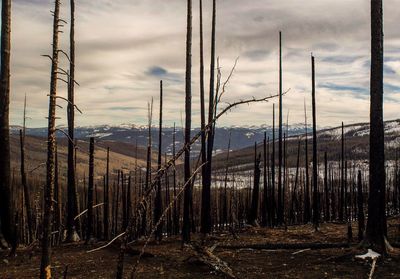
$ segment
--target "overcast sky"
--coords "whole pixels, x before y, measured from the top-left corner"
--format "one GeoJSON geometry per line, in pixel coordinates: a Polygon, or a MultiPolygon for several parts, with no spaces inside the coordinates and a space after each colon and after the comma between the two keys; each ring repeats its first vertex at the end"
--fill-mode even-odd
{"type": "MultiPolygon", "coordinates": [[[[309,0],[305,1],[285,0],[219,0],[217,14],[217,52],[222,70],[222,79],[226,78],[237,57],[239,58],[235,73],[231,79],[223,101],[230,102],[240,99],[276,94],[278,90],[278,31],[283,30],[283,90],[291,89],[284,99],[284,119],[289,112],[289,123],[302,123],[304,119],[304,99],[311,116],[311,69],[310,56],[311,52],[316,56],[317,108],[318,126],[337,126],[343,121],[347,124],[369,120],[370,0],[309,0]]],[[[80,85],[76,90],[76,102],[83,114],[76,117],[76,126],[125,123],[146,124],[147,102],[154,96],[155,118],[157,117],[159,79],[164,80],[164,116],[166,125],[180,124],[184,113],[184,96],[186,0],[76,0],[76,78],[80,85]]],[[[40,55],[50,54],[53,0],[14,0],[12,10],[12,88],[10,115],[12,124],[21,124],[24,94],[27,94],[28,103],[29,127],[45,126],[48,102],[50,64],[48,59],[40,55]]],[[[400,98],[400,30],[399,25],[400,11],[398,0],[386,0],[384,4],[385,54],[385,119],[399,118],[400,98]]],[[[272,120],[272,102],[242,106],[227,114],[218,122],[220,126],[270,124],[272,120]]],[[[199,125],[199,47],[198,1],[193,1],[193,118],[194,126],[199,125]]],[[[206,79],[208,84],[211,17],[212,0],[203,0],[205,17],[206,79]]],[[[65,25],[61,34],[62,48],[68,52],[69,25],[65,25]]],[[[66,104],[59,103],[64,109],[57,109],[59,126],[66,123],[66,104]]],[[[62,0],[62,17],[69,23],[69,1],[62,0]]],[[[67,96],[65,84],[59,84],[58,95],[67,96]]],[[[61,66],[67,68],[67,60],[61,56],[61,66]]]]}

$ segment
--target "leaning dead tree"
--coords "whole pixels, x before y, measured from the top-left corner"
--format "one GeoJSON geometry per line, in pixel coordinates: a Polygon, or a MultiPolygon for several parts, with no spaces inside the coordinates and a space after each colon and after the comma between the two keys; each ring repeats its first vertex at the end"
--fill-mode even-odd
{"type": "Polygon", "coordinates": [[[371,62],[370,85],[370,140],[369,185],[368,216],[365,239],[364,244],[381,253],[386,253],[388,244],[387,239],[386,204],[385,200],[386,188],[385,183],[386,179],[385,170],[384,141],[383,102],[383,56],[383,0],[371,0],[371,62]]]}
{"type": "Polygon", "coordinates": [[[9,113],[10,91],[10,63],[11,41],[11,0],[2,0],[1,34],[1,74],[0,81],[0,193],[0,242],[1,240],[1,231],[9,244],[13,238],[12,227],[11,198],[10,159],[10,149],[9,126],[9,113]]]}
{"type": "Polygon", "coordinates": [[[55,0],[55,8],[53,14],[53,33],[52,50],[51,63],[52,61],[49,101],[48,126],[47,148],[46,179],[44,198],[45,203],[44,208],[43,221],[42,252],[40,272],[40,278],[43,279],[51,278],[51,268],[50,264],[51,258],[51,233],[53,209],[53,192],[55,181],[55,166],[56,130],[55,119],[57,91],[58,66],[59,42],[60,25],[62,21],[59,17],[60,9],[60,0],[55,0]]]}
{"type": "Polygon", "coordinates": [[[74,127],[75,109],[74,105],[75,71],[75,0],[70,0],[70,52],[69,56],[70,60],[68,83],[68,100],[67,111],[68,133],[69,140],[68,143],[68,159],[67,182],[67,223],[66,227],[67,231],[66,240],[68,242],[73,242],[79,240],[76,231],[76,227],[79,222],[75,221],[74,218],[78,213],[78,202],[76,184],[74,156],[75,149],[74,142],[74,127]]]}

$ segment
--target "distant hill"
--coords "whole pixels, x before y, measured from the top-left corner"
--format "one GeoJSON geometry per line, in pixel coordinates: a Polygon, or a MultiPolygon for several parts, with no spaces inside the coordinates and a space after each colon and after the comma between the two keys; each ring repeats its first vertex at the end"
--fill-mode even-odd
{"type": "MultiPolygon", "coordinates": [[[[117,126],[103,125],[96,126],[80,127],[75,128],[75,138],[85,140],[92,136],[105,141],[114,141],[132,144],[136,144],[136,140],[139,146],[147,146],[148,129],[143,126],[138,126],[127,124],[117,126]]],[[[214,146],[217,153],[227,148],[228,139],[230,134],[232,139],[231,146],[232,149],[240,149],[248,146],[260,141],[264,138],[264,131],[268,136],[272,137],[272,127],[268,126],[252,126],[250,127],[217,127],[214,146]]],[[[173,128],[166,126],[163,130],[163,153],[171,154],[172,150],[172,146],[173,128]]],[[[27,128],[26,133],[28,135],[39,137],[47,137],[47,128],[27,128]]],[[[288,130],[288,135],[294,135],[304,133],[304,124],[289,125],[288,130]]],[[[183,128],[176,128],[176,144],[177,148],[183,145],[183,128]]],[[[152,127],[152,141],[153,147],[158,147],[158,127],[152,127]]],[[[12,134],[17,134],[21,127],[17,126],[12,126],[12,134]]],[[[196,143],[193,148],[195,154],[200,148],[199,143],[196,143]]],[[[191,130],[193,135],[199,132],[199,127],[191,130]]],[[[57,132],[58,138],[66,138],[61,132],[57,132]]],[[[57,128],[66,130],[67,128],[59,127],[57,128]]]]}

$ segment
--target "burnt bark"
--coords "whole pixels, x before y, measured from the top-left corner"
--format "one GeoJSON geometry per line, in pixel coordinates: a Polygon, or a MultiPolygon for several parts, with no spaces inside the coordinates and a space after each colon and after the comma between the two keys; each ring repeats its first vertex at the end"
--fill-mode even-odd
{"type": "Polygon", "coordinates": [[[370,85],[370,137],[369,188],[368,211],[368,217],[365,240],[366,244],[375,250],[382,253],[387,253],[387,239],[386,241],[387,226],[385,206],[385,193],[386,191],[385,178],[384,131],[383,114],[383,47],[383,0],[371,0],[371,62],[370,85]]]}
{"type": "Polygon", "coordinates": [[[94,177],[94,138],[92,137],[90,138],[89,157],[89,181],[87,198],[87,207],[88,211],[87,215],[86,234],[86,242],[87,244],[90,240],[93,234],[93,207],[94,203],[93,199],[94,177]]]}
{"type": "Polygon", "coordinates": [[[10,154],[10,146],[9,113],[10,91],[10,64],[11,42],[11,0],[2,0],[1,33],[1,58],[0,89],[0,193],[0,231],[8,243],[10,244],[13,236],[12,227],[12,212],[11,208],[12,204],[11,199],[11,185],[10,154]]]}
{"type": "MultiPolygon", "coordinates": [[[[163,84],[161,80],[160,82],[160,97],[159,120],[159,127],[158,150],[158,166],[157,170],[159,171],[161,169],[162,159],[162,120],[163,98],[163,84]]],[[[157,223],[161,216],[162,212],[162,207],[161,184],[161,178],[157,183],[156,194],[154,202],[154,224],[158,224],[157,223]]],[[[161,241],[162,237],[163,223],[161,222],[157,227],[156,231],[155,232],[155,237],[157,241],[161,241]]]]}
{"type": "Polygon", "coordinates": [[[56,107],[58,64],[58,55],[59,51],[58,47],[59,39],[59,31],[60,21],[59,17],[60,9],[60,0],[55,0],[55,7],[54,11],[52,53],[51,59],[52,63],[51,68],[51,75],[49,101],[48,122],[47,151],[46,174],[46,184],[44,194],[45,205],[44,206],[43,222],[42,249],[40,272],[40,279],[51,278],[51,268],[50,264],[51,260],[51,232],[53,213],[53,193],[55,181],[55,158],[56,138],[55,140],[56,132],[55,117],[56,107]]]}
{"type": "MultiPolygon", "coordinates": [[[[187,23],[186,46],[186,57],[185,92],[185,133],[184,138],[186,148],[184,154],[184,179],[185,183],[188,182],[191,176],[190,161],[190,148],[189,144],[191,139],[191,107],[192,103],[191,82],[192,54],[192,0],[187,0],[187,23]]],[[[183,242],[186,243],[190,242],[190,233],[191,225],[190,210],[192,198],[192,182],[185,188],[184,195],[184,209],[183,216],[182,239],[183,242]]]]}
{"type": "Polygon", "coordinates": [[[66,242],[73,242],[79,240],[76,236],[76,227],[78,226],[78,222],[73,219],[78,213],[78,201],[76,185],[76,179],[74,157],[75,148],[74,143],[74,122],[75,114],[74,99],[75,77],[75,5],[75,0],[70,0],[70,42],[70,52],[69,56],[70,60],[69,68],[68,97],[67,113],[68,131],[69,140],[68,143],[67,188],[67,225],[66,227],[67,231],[66,242]]]}

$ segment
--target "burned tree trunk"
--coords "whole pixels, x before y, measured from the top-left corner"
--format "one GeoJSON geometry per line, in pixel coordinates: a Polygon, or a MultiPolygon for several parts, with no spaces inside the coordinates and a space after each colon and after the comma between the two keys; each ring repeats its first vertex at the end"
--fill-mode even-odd
{"type": "Polygon", "coordinates": [[[271,214],[270,218],[272,227],[276,225],[276,209],[275,188],[275,104],[273,104],[273,134],[272,143],[271,172],[271,185],[272,183],[271,190],[271,196],[270,194],[271,200],[271,214]]]}
{"type": "Polygon", "coordinates": [[[229,135],[228,143],[228,147],[226,160],[226,164],[224,182],[224,189],[222,205],[222,222],[221,222],[223,226],[226,226],[228,222],[228,204],[227,187],[228,181],[229,161],[230,157],[231,139],[231,132],[229,135]]]}
{"type": "Polygon", "coordinates": [[[325,220],[327,223],[330,219],[330,198],[328,182],[328,169],[327,156],[327,152],[325,152],[324,155],[324,180],[325,198],[325,220]]]}
{"type": "Polygon", "coordinates": [[[339,220],[342,221],[344,220],[345,202],[345,188],[344,162],[345,161],[344,156],[344,125],[342,121],[342,129],[341,148],[341,174],[340,193],[339,212],[339,220]]]}
{"type": "Polygon", "coordinates": [[[87,206],[88,213],[87,214],[86,235],[86,242],[87,244],[90,240],[93,234],[93,207],[94,203],[93,198],[94,176],[94,138],[92,137],[90,138],[89,157],[89,178],[87,206]]]}
{"type": "Polygon", "coordinates": [[[277,219],[278,225],[282,225],[284,220],[283,205],[282,181],[282,125],[282,116],[283,118],[282,111],[282,36],[280,31],[279,33],[279,135],[278,158],[278,206],[277,219]]]}
{"type": "Polygon", "coordinates": [[[315,90],[315,60],[314,56],[311,56],[312,66],[312,103],[313,125],[313,222],[316,230],[318,229],[319,225],[320,214],[319,209],[319,200],[318,179],[318,166],[317,149],[317,145],[316,122],[316,113],[315,90]]]}
{"type": "Polygon", "coordinates": [[[383,0],[371,0],[371,60],[370,93],[371,97],[370,106],[370,145],[369,188],[370,186],[368,205],[368,217],[365,240],[365,244],[377,251],[385,254],[387,250],[387,241],[386,239],[387,227],[385,205],[385,167],[384,144],[383,102],[383,14],[383,0]]]}
{"type": "Polygon", "coordinates": [[[311,216],[310,196],[309,177],[309,172],[308,151],[308,139],[307,124],[307,120],[306,107],[304,103],[305,119],[305,177],[305,181],[304,202],[304,214],[303,219],[304,223],[306,223],[310,222],[311,216]]]}
{"type": "Polygon", "coordinates": [[[68,159],[67,182],[67,225],[66,227],[67,231],[66,242],[74,242],[80,240],[77,236],[76,229],[78,222],[74,220],[75,217],[78,213],[78,203],[75,172],[74,159],[75,146],[74,145],[74,99],[75,77],[75,29],[75,0],[70,0],[70,49],[70,57],[68,91],[67,119],[68,121],[68,134],[69,138],[68,145],[68,159]]]}
{"type": "Polygon", "coordinates": [[[258,226],[257,217],[258,217],[259,197],[259,186],[261,170],[260,169],[261,154],[257,154],[257,143],[255,143],[255,147],[254,168],[254,179],[253,181],[254,183],[252,195],[251,206],[248,219],[248,223],[251,225],[258,226]]]}
{"type": "Polygon", "coordinates": [[[215,69],[216,35],[216,0],[213,0],[212,26],[211,43],[211,56],[210,69],[209,100],[208,121],[209,125],[211,122],[211,126],[207,132],[207,160],[205,177],[203,187],[202,199],[201,230],[202,233],[206,234],[211,232],[212,225],[211,218],[211,186],[212,164],[212,155],[214,140],[214,129],[215,125],[212,121],[214,117],[214,104],[217,100],[214,100],[215,94],[215,69]]]}
{"type": "MultiPolygon", "coordinates": [[[[192,100],[191,91],[191,83],[192,53],[192,0],[187,0],[187,21],[186,54],[186,66],[185,89],[185,146],[188,146],[185,150],[184,159],[184,180],[186,184],[191,177],[190,160],[190,148],[189,144],[191,139],[191,98],[192,100]]],[[[192,182],[184,189],[184,209],[183,216],[182,239],[183,242],[186,243],[190,242],[190,230],[191,228],[190,207],[192,199],[192,182]]]]}
{"type": "MultiPolygon", "coordinates": [[[[163,84],[161,80],[160,82],[160,97],[159,120],[159,128],[158,151],[158,172],[161,168],[162,158],[162,120],[163,98],[163,84]]],[[[159,179],[157,183],[156,194],[154,203],[154,224],[157,224],[161,216],[162,212],[162,207],[161,184],[161,179],[159,179]]],[[[157,241],[161,241],[162,239],[162,221],[157,227],[155,234],[155,237],[157,241]]]]}
{"type": "Polygon", "coordinates": [[[103,199],[104,203],[103,214],[104,237],[105,240],[108,240],[110,236],[109,235],[109,205],[110,207],[109,200],[109,155],[110,151],[109,147],[107,147],[107,151],[106,168],[106,173],[104,187],[104,195],[103,199]]]}
{"type": "Polygon", "coordinates": [[[26,213],[27,222],[28,226],[28,239],[30,244],[33,240],[33,223],[31,207],[30,196],[30,192],[27,184],[27,180],[25,168],[25,140],[26,118],[26,94],[25,96],[24,103],[23,124],[23,128],[20,132],[20,145],[21,165],[21,169],[20,167],[21,175],[21,180],[23,188],[26,213]]]}
{"type": "Polygon", "coordinates": [[[266,227],[268,223],[267,219],[268,211],[268,204],[269,206],[268,197],[269,197],[268,192],[268,178],[267,171],[269,171],[267,167],[268,158],[267,153],[267,139],[266,132],[264,132],[263,149],[263,193],[262,214],[262,225],[266,227]]]}
{"type": "Polygon", "coordinates": [[[51,268],[50,264],[51,258],[51,233],[53,210],[53,193],[55,181],[55,155],[56,141],[55,136],[56,129],[55,120],[57,89],[58,58],[59,48],[58,50],[60,18],[59,20],[60,6],[60,0],[55,0],[54,18],[53,25],[53,32],[52,53],[51,60],[52,62],[49,101],[48,126],[47,148],[46,179],[46,183],[44,197],[45,204],[44,208],[43,221],[42,250],[40,273],[40,279],[51,278],[51,268]]]}
{"type": "Polygon", "coordinates": [[[358,240],[362,242],[364,234],[365,226],[365,222],[364,207],[364,203],[363,190],[361,176],[361,172],[359,169],[357,179],[357,194],[358,214],[358,240]]]}
{"type": "Polygon", "coordinates": [[[10,63],[11,41],[11,0],[2,0],[1,33],[1,52],[0,103],[0,193],[0,238],[2,232],[7,242],[10,243],[13,237],[12,227],[12,217],[11,208],[12,204],[11,199],[10,157],[9,118],[10,86],[10,63]]]}

